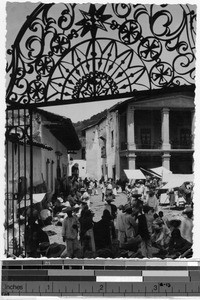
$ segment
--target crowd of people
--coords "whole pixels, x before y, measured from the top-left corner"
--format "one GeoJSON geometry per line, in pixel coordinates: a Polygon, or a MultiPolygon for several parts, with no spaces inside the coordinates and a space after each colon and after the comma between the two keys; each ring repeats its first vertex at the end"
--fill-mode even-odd
{"type": "Polygon", "coordinates": [[[39,257],[43,256],[50,257],[88,258],[103,257],[117,258],[121,257],[134,258],[149,258],[156,257],[165,258],[192,257],[192,251],[193,208],[192,199],[192,193],[185,191],[190,188],[186,182],[185,189],[180,186],[180,192],[185,199],[186,204],[180,218],[169,219],[160,208],[158,192],[157,188],[159,184],[157,180],[145,181],[138,180],[133,183],[127,183],[123,191],[126,195],[127,201],[123,205],[115,206],[115,200],[119,192],[122,192],[121,186],[118,185],[111,180],[98,182],[94,180],[80,182],[78,179],[74,179],[73,186],[68,195],[65,195],[61,192],[59,196],[55,194],[46,194],[40,205],[40,211],[37,206],[32,208],[32,212],[29,217],[25,237],[27,252],[29,257],[39,257]],[[43,231],[43,227],[53,223],[55,225],[63,227],[61,231],[63,242],[62,244],[54,243],[50,244],[48,235],[43,231]],[[101,200],[104,207],[100,221],[94,221],[94,214],[91,208],[91,195],[101,193],[101,200]]]}

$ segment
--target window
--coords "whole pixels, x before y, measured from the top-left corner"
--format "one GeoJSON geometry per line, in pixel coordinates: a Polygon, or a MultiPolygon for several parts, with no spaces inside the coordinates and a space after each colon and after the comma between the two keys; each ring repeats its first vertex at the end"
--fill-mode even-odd
{"type": "Polygon", "coordinates": [[[67,165],[66,164],[62,164],[62,176],[67,175],[67,165]]]}
{"type": "Polygon", "coordinates": [[[149,128],[142,128],[140,132],[141,146],[141,148],[150,148],[151,144],[151,129],[149,128]]]}
{"type": "Polygon", "coordinates": [[[117,167],[113,166],[112,171],[112,177],[115,182],[116,179],[116,168],[117,167]]]}
{"type": "Polygon", "coordinates": [[[81,150],[81,157],[82,159],[86,159],[86,151],[84,146],[81,150]]]}
{"type": "Polygon", "coordinates": [[[48,158],[46,161],[46,183],[48,189],[49,187],[49,166],[50,162],[48,158]]]}
{"type": "Polygon", "coordinates": [[[54,187],[54,169],[53,168],[54,162],[52,159],[51,164],[51,191],[53,191],[54,187]]]}
{"type": "Polygon", "coordinates": [[[106,148],[107,147],[103,146],[101,148],[101,158],[106,158],[106,148]]]}
{"type": "Polygon", "coordinates": [[[191,145],[191,130],[186,128],[182,128],[180,131],[180,148],[189,148],[191,145]]]}
{"type": "Polygon", "coordinates": [[[114,147],[114,130],[112,130],[111,133],[111,147],[114,147]]]}

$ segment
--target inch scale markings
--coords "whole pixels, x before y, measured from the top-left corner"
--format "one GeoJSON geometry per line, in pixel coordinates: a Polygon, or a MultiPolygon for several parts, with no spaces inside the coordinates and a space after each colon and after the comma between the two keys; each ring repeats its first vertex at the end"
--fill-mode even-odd
{"type": "Polygon", "coordinates": [[[8,260],[3,262],[2,267],[2,295],[5,296],[63,296],[85,296],[89,295],[94,296],[113,296],[117,295],[126,296],[200,296],[200,263],[192,261],[171,261],[167,262],[153,261],[136,261],[132,260],[128,261],[123,259],[117,261],[95,260],[77,260],[79,261],[65,260],[61,261],[55,260],[24,261],[8,260]]]}
{"type": "Polygon", "coordinates": [[[2,287],[2,295],[13,296],[31,296],[35,295],[42,296],[55,296],[72,295],[76,295],[85,296],[89,294],[102,296],[117,295],[129,296],[134,295],[143,296],[200,296],[200,282],[191,283],[175,282],[177,283],[168,282],[156,283],[150,282],[137,283],[115,282],[108,282],[110,283],[102,282],[101,284],[93,282],[94,283],[88,282],[47,282],[21,282],[16,281],[15,283],[9,282],[3,282],[2,287]]]}

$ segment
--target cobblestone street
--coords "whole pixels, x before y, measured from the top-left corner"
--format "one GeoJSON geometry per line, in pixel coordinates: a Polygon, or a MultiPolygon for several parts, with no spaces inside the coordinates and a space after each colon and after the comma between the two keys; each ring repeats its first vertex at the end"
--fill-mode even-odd
{"type": "MultiPolygon", "coordinates": [[[[94,221],[96,222],[100,220],[103,213],[104,207],[106,203],[105,200],[103,203],[102,198],[102,194],[99,188],[98,191],[98,195],[95,195],[91,196],[91,210],[95,213],[94,217],[94,221]]],[[[118,207],[121,203],[123,205],[127,202],[127,198],[126,194],[122,193],[121,193],[117,195],[114,202],[112,203],[114,204],[118,207]]]]}
{"type": "MultiPolygon", "coordinates": [[[[91,196],[91,210],[95,213],[94,220],[95,222],[100,220],[103,212],[106,201],[102,202],[102,195],[100,190],[98,190],[98,195],[95,195],[91,196]]],[[[170,210],[170,209],[169,205],[165,206],[160,206],[162,205],[158,206],[158,210],[162,210],[163,212],[169,219],[177,217],[181,218],[181,216],[182,212],[178,210],[170,210]]],[[[122,192],[123,193],[118,194],[115,199],[115,202],[113,202],[117,207],[121,204],[123,205],[127,202],[127,198],[126,194],[122,192]]]]}
{"type": "MultiPolygon", "coordinates": [[[[106,202],[102,202],[102,196],[101,191],[102,190],[98,189],[98,195],[92,195],[91,198],[91,203],[90,208],[94,213],[94,222],[98,222],[101,218],[106,202]]],[[[56,242],[61,244],[65,244],[62,239],[61,230],[61,226],[50,225],[43,228],[43,230],[48,231],[52,231],[56,233],[56,234],[49,236],[50,243],[52,243],[56,242]]],[[[181,219],[182,217],[182,211],[175,210],[171,210],[169,206],[159,206],[158,209],[163,211],[164,215],[166,215],[169,220],[173,218],[177,218],[181,219]]],[[[116,196],[115,202],[113,202],[117,207],[121,204],[124,205],[127,201],[127,197],[125,193],[121,193],[116,196]]]]}

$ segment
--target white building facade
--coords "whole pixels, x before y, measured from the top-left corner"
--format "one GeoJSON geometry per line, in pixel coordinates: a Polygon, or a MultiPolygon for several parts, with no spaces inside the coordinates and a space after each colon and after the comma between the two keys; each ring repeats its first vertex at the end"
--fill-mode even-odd
{"type": "Polygon", "coordinates": [[[98,180],[100,177],[126,180],[124,169],[137,169],[141,167],[147,169],[162,166],[170,170],[174,173],[193,173],[194,133],[195,110],[194,97],[194,86],[183,86],[185,87],[171,88],[164,91],[140,92],[133,98],[120,103],[109,109],[105,118],[94,125],[85,129],[86,143],[86,168],[88,173],[94,174],[98,180]]]}
{"type": "MultiPolygon", "coordinates": [[[[80,143],[70,119],[67,119],[45,111],[37,109],[33,114],[33,142],[32,146],[33,186],[33,190],[35,193],[40,192],[45,184],[47,191],[55,191],[56,180],[59,179],[65,175],[69,177],[69,165],[70,163],[68,151],[73,149],[80,149],[80,143]],[[62,125],[63,129],[62,136],[56,133],[60,132],[59,127],[63,120],[67,123],[62,125]]],[[[8,193],[18,193],[18,185],[21,177],[25,179],[27,188],[30,186],[30,164],[31,160],[30,153],[30,145],[28,144],[20,143],[18,140],[14,141],[8,139],[6,150],[7,160],[7,168],[9,176],[8,185],[8,193]]]]}

